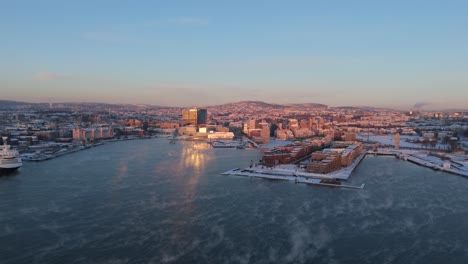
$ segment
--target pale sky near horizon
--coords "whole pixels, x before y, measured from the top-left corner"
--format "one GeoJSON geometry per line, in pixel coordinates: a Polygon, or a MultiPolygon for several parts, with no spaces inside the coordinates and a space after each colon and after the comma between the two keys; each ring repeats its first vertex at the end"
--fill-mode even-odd
{"type": "Polygon", "coordinates": [[[468,108],[468,1],[197,1],[44,1],[0,1],[0,99],[38,102],[83,101],[87,102],[140,103],[171,106],[200,106],[247,100],[260,100],[272,103],[323,103],[331,106],[358,105],[410,108],[417,104],[423,105],[424,109],[468,108]]]}

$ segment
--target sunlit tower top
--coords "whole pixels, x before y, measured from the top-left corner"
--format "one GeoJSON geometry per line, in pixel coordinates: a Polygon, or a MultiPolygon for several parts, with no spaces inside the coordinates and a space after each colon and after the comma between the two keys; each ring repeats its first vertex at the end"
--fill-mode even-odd
{"type": "Polygon", "coordinates": [[[400,135],[401,134],[397,133],[395,135],[395,149],[397,149],[397,151],[400,147],[400,135]]]}

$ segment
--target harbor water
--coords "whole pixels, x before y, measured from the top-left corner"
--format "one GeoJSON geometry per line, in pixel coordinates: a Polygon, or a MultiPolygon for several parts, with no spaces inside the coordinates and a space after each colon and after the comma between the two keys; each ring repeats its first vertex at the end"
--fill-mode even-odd
{"type": "Polygon", "coordinates": [[[418,166],[392,157],[367,156],[350,176],[353,185],[366,184],[363,190],[316,187],[289,182],[219,175],[229,169],[249,166],[251,160],[258,161],[260,155],[257,150],[214,149],[204,142],[179,141],[175,145],[164,139],[150,139],[110,143],[43,162],[27,163],[13,174],[0,177],[0,263],[288,263],[468,263],[468,179],[418,166]]]}

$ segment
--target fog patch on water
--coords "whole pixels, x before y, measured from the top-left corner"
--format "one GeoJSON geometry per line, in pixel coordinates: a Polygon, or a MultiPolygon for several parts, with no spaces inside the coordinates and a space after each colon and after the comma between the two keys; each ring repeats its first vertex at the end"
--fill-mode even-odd
{"type": "Polygon", "coordinates": [[[25,207],[27,208],[22,208],[20,209],[20,213],[24,215],[33,214],[34,214],[40,210],[38,207],[25,207]]]}
{"type": "Polygon", "coordinates": [[[130,258],[119,258],[111,257],[110,259],[99,261],[94,263],[101,264],[122,264],[133,263],[128,259],[130,258]]]}
{"type": "Polygon", "coordinates": [[[204,252],[209,251],[213,249],[217,246],[221,244],[225,239],[225,232],[224,227],[218,226],[220,225],[216,225],[212,227],[211,226],[209,240],[204,246],[204,252]]]}
{"type": "Polygon", "coordinates": [[[48,212],[55,213],[65,213],[71,211],[71,208],[66,206],[60,205],[59,205],[54,201],[52,201],[48,203],[46,211],[48,212]]]}
{"type": "Polygon", "coordinates": [[[191,242],[191,243],[183,241],[178,241],[178,237],[172,237],[171,240],[166,244],[170,246],[170,250],[163,250],[161,253],[161,260],[160,258],[161,263],[170,263],[175,262],[180,258],[196,249],[199,245],[201,241],[197,239],[191,242]]]}
{"type": "Polygon", "coordinates": [[[332,239],[330,231],[324,224],[314,225],[307,225],[304,223],[297,220],[293,220],[291,224],[291,229],[289,235],[289,242],[290,246],[288,254],[284,258],[281,262],[294,263],[308,263],[309,260],[314,258],[318,255],[318,251],[324,249],[332,239]]]}
{"type": "Polygon", "coordinates": [[[0,235],[1,236],[6,236],[11,234],[15,232],[15,228],[12,226],[8,224],[5,224],[3,230],[2,234],[1,232],[0,235]]]}
{"type": "Polygon", "coordinates": [[[246,264],[251,263],[250,260],[252,256],[250,252],[246,252],[246,253],[239,255],[240,254],[235,254],[233,257],[232,256],[228,262],[226,259],[225,263],[235,263],[246,264]]]}

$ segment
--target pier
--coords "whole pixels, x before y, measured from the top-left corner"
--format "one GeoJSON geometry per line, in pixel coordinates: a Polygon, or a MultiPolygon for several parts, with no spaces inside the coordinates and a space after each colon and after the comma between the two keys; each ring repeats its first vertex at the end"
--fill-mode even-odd
{"type": "Polygon", "coordinates": [[[342,182],[348,180],[353,171],[359,164],[365,156],[367,152],[363,151],[350,166],[327,174],[311,173],[304,170],[299,170],[296,165],[269,167],[259,166],[259,165],[243,169],[242,170],[238,168],[221,173],[223,175],[229,175],[251,177],[261,178],[273,180],[280,180],[293,181],[296,183],[301,183],[321,186],[345,188],[358,189],[364,189],[364,184],[357,186],[341,184],[342,182]]]}
{"type": "Polygon", "coordinates": [[[291,181],[296,183],[300,183],[319,186],[333,187],[355,189],[363,189],[365,185],[363,184],[358,186],[348,185],[337,183],[338,184],[332,183],[327,183],[324,179],[314,178],[309,178],[296,175],[290,175],[286,174],[282,175],[278,174],[264,173],[257,172],[253,170],[236,168],[236,169],[231,170],[221,173],[223,175],[227,175],[242,176],[252,178],[252,177],[257,178],[261,178],[265,179],[274,180],[291,181]]]}
{"type": "Polygon", "coordinates": [[[368,151],[367,154],[370,154],[382,156],[394,156],[403,160],[405,160],[420,166],[426,167],[434,170],[441,171],[461,176],[468,178],[468,167],[467,167],[459,162],[448,160],[445,161],[440,158],[435,157],[434,155],[429,152],[425,154],[421,155],[421,151],[409,150],[399,150],[393,149],[389,150],[383,149],[379,149],[376,151],[368,151]],[[450,167],[444,167],[443,162],[450,164],[450,167]]]}
{"type": "Polygon", "coordinates": [[[413,156],[408,156],[407,159],[408,161],[418,165],[430,168],[434,170],[442,171],[445,172],[468,178],[468,171],[459,168],[455,169],[451,168],[453,167],[448,168],[441,166],[430,161],[427,161],[423,159],[413,156]]]}
{"type": "Polygon", "coordinates": [[[267,167],[259,165],[242,169],[239,168],[222,173],[222,175],[228,175],[252,177],[274,180],[280,180],[293,181],[296,183],[301,183],[319,186],[323,186],[345,188],[360,189],[364,188],[364,183],[359,186],[346,185],[341,183],[350,179],[351,174],[364,158],[368,154],[379,156],[393,156],[414,163],[418,165],[468,178],[468,167],[459,162],[449,161],[444,161],[428,154],[423,158],[420,153],[414,151],[387,149],[380,149],[376,151],[365,151],[359,155],[353,163],[349,166],[327,174],[311,173],[299,168],[295,165],[291,164],[287,165],[281,165],[273,167],[267,167]],[[447,167],[443,163],[448,163],[452,165],[447,167]]]}

